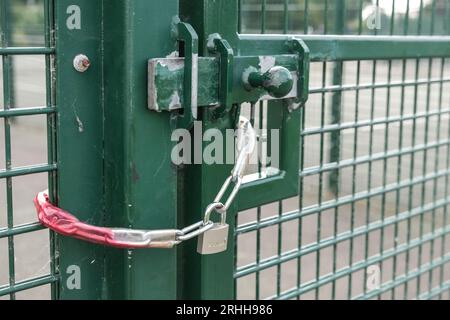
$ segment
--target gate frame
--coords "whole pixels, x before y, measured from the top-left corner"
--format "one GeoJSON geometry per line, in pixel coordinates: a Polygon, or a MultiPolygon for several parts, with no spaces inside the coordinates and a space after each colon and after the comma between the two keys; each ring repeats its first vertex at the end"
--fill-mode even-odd
{"type": "MultiPolygon", "coordinates": [[[[214,197],[232,167],[226,165],[218,166],[194,165],[181,171],[173,167],[168,159],[172,146],[169,114],[149,112],[146,105],[146,65],[148,59],[166,56],[177,49],[177,44],[170,34],[172,18],[178,14],[178,0],[167,0],[163,3],[145,0],[128,0],[118,4],[113,0],[94,1],[84,0],[76,1],[82,11],[83,29],[68,31],[66,27],[67,7],[73,3],[66,0],[56,2],[57,67],[58,141],[58,200],[61,207],[74,213],[82,220],[98,225],[111,225],[145,229],[180,227],[199,220],[205,207],[214,197]],[[85,74],[79,74],[72,67],[73,56],[83,52],[91,58],[91,67],[85,74]],[[104,24],[97,24],[99,16],[104,20],[104,24]]],[[[211,256],[201,256],[196,253],[194,240],[172,250],[135,250],[131,251],[107,248],[59,236],[60,286],[60,299],[172,299],[181,298],[214,299],[231,299],[235,297],[234,279],[235,243],[232,235],[227,252],[211,256]],[[67,290],[65,286],[71,275],[67,273],[67,268],[77,263],[81,270],[81,290],[67,290]]],[[[423,37],[345,36],[307,36],[300,36],[311,49],[311,61],[331,61],[388,59],[450,56],[448,37],[423,37]]],[[[206,40],[208,35],[216,32],[226,39],[238,54],[245,51],[256,55],[264,42],[269,41],[279,52],[291,35],[238,35],[238,0],[196,0],[181,3],[182,19],[193,25],[199,35],[201,55],[208,55],[206,40]]],[[[223,131],[234,127],[234,115],[215,121],[203,121],[203,131],[213,127],[223,131]]],[[[233,231],[238,207],[235,203],[228,213],[228,223],[233,231]]],[[[202,113],[207,120],[209,111],[205,108],[202,113]]]]}

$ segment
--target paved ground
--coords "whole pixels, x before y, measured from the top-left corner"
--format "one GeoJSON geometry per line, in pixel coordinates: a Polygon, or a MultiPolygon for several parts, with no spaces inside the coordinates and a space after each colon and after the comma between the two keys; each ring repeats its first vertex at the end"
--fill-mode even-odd
{"type": "MultiPolygon", "coordinates": [[[[12,125],[13,144],[12,149],[14,166],[42,163],[46,163],[46,137],[45,116],[14,119],[12,125]]],[[[15,238],[15,250],[16,280],[21,280],[49,272],[48,233],[44,231],[15,238]]],[[[16,60],[18,93],[17,103],[20,108],[45,104],[44,61],[38,57],[21,57],[16,60]]],[[[46,175],[13,178],[14,222],[17,225],[36,220],[32,200],[36,192],[46,188],[46,175]]],[[[337,215],[337,232],[335,232],[335,212],[330,210],[322,212],[321,219],[320,239],[324,239],[349,230],[351,218],[351,206],[341,206],[337,215]]],[[[319,275],[323,276],[333,271],[333,261],[336,261],[336,270],[348,266],[350,241],[345,241],[337,246],[334,254],[331,246],[320,252],[319,275]]],[[[387,194],[384,214],[388,217],[407,210],[410,198],[414,208],[422,204],[422,185],[409,192],[408,188],[401,191],[397,210],[395,191],[387,194]]],[[[370,127],[364,127],[358,130],[358,158],[367,155],[371,144],[373,153],[384,152],[385,124],[373,127],[373,140],[369,141],[370,127]]],[[[383,161],[374,162],[370,176],[367,164],[358,166],[356,180],[356,192],[381,187],[383,182],[383,161]]],[[[446,147],[428,153],[427,164],[423,168],[423,153],[416,153],[414,175],[420,177],[435,172],[435,160],[438,155],[437,170],[446,170],[446,147]]],[[[353,262],[364,260],[367,245],[369,257],[379,254],[381,231],[371,233],[367,243],[363,235],[353,240],[353,262]]],[[[370,222],[379,221],[381,213],[381,196],[375,196],[368,211],[366,201],[358,201],[355,206],[354,217],[356,227],[365,225],[367,216],[370,222]]],[[[256,233],[240,237],[238,244],[238,265],[242,266],[256,261],[256,233]]],[[[278,254],[278,226],[261,231],[260,259],[265,259],[278,254]]],[[[299,221],[295,220],[282,225],[281,252],[285,253],[298,247],[299,221]]],[[[425,122],[423,118],[415,123],[416,143],[412,143],[413,124],[411,120],[404,121],[403,147],[418,146],[425,143],[425,122]]],[[[301,222],[302,238],[300,243],[304,246],[316,242],[318,237],[318,214],[303,218],[301,222]]],[[[276,294],[277,268],[270,268],[260,273],[260,299],[276,294]]],[[[304,179],[303,208],[312,207],[318,204],[319,179],[316,175],[304,179]]],[[[281,292],[297,286],[297,259],[282,264],[280,280],[281,292]]],[[[305,168],[319,166],[320,136],[310,136],[305,143],[305,168]]],[[[438,138],[437,116],[429,119],[428,143],[448,139],[448,114],[441,117],[441,125],[438,138]]],[[[301,258],[301,284],[313,280],[316,275],[317,255],[313,253],[301,258]]],[[[320,125],[320,95],[312,95],[307,108],[306,126],[311,129],[320,125]]],[[[409,229],[406,222],[398,224],[397,244],[405,243],[408,230],[412,240],[419,236],[420,220],[412,219],[409,229]]],[[[443,227],[444,210],[436,210],[434,215],[425,214],[422,226],[424,234],[443,227]]],[[[238,298],[255,298],[255,275],[238,280],[238,298]]],[[[361,91],[358,107],[359,121],[370,120],[371,90],[361,91]]],[[[431,203],[436,189],[436,200],[445,197],[445,179],[438,179],[436,186],[429,182],[425,186],[425,203],[431,203]]],[[[351,194],[353,184],[351,167],[340,171],[339,197],[344,197],[351,194]]],[[[0,242],[0,286],[8,282],[7,242],[3,238],[0,242]]],[[[387,101],[385,88],[376,91],[373,118],[385,118],[387,101]]],[[[344,93],[343,122],[353,122],[355,112],[354,91],[344,93]]],[[[343,131],[342,159],[353,159],[354,129],[343,131]]],[[[389,125],[388,150],[398,150],[399,123],[389,125]]],[[[397,177],[397,157],[387,161],[387,185],[395,184],[397,177]]],[[[391,89],[391,116],[400,115],[400,88],[391,89]]],[[[41,288],[18,294],[18,298],[49,298],[49,288],[41,288]]],[[[353,274],[353,295],[363,291],[365,269],[353,274]]],[[[355,84],[356,64],[350,63],[345,65],[344,84],[355,84]]],[[[419,86],[417,112],[425,112],[427,97],[427,86],[419,86]]],[[[414,88],[406,88],[405,105],[405,115],[413,114],[414,88]]],[[[394,226],[384,228],[384,249],[392,248],[394,242],[394,226]]],[[[439,109],[439,85],[432,85],[430,99],[430,110],[439,109]]],[[[312,88],[321,86],[322,66],[317,64],[312,68],[312,88]]],[[[392,258],[381,265],[382,281],[392,280],[392,258]]],[[[346,298],[348,276],[337,281],[336,298],[346,298]]],[[[371,83],[372,63],[362,63],[361,83],[371,83]]],[[[0,228],[6,226],[6,202],[3,190],[0,194],[0,228]]],[[[411,157],[405,156],[401,166],[401,181],[409,179],[411,157]]],[[[377,83],[386,82],[387,64],[380,62],[377,67],[377,83]]],[[[240,224],[255,221],[257,210],[250,210],[239,215],[240,224]]],[[[442,109],[450,109],[450,85],[446,84],[443,90],[442,109]]],[[[290,199],[283,203],[283,213],[298,209],[298,199],[290,199]]],[[[267,218],[277,213],[277,205],[270,205],[262,208],[262,217],[267,218]]],[[[323,193],[322,203],[336,198],[325,183],[322,187],[323,193]]],[[[404,254],[398,257],[396,275],[403,274],[406,267],[404,254]]],[[[401,64],[394,64],[391,81],[399,81],[401,77],[401,64]]],[[[409,269],[417,268],[418,250],[411,250],[409,269]]],[[[440,255],[442,242],[441,238],[433,243],[434,259],[440,255]]],[[[324,286],[319,293],[320,298],[330,298],[331,284],[324,286]]],[[[422,247],[423,256],[421,264],[430,260],[430,245],[422,247]]],[[[331,94],[326,94],[326,123],[330,122],[329,117],[331,94]]],[[[427,61],[421,65],[419,78],[427,78],[427,61]]],[[[414,80],[414,64],[408,64],[407,79],[414,80]]],[[[0,125],[0,150],[4,149],[3,121],[0,125]]],[[[439,77],[439,62],[433,64],[433,77],[439,77]]],[[[421,278],[422,290],[428,288],[428,276],[421,278]]],[[[450,264],[445,265],[445,279],[450,280],[450,264]]],[[[324,134],[324,150],[328,150],[329,134],[324,134]]],[[[0,169],[5,167],[4,153],[0,151],[0,169]]],[[[438,284],[439,272],[433,272],[433,286],[438,284]]],[[[410,298],[416,295],[414,282],[411,286],[410,298]]],[[[331,64],[328,68],[327,84],[331,81],[331,64]]],[[[446,62],[446,76],[450,75],[450,62],[446,62]]],[[[0,180],[0,191],[5,189],[5,182],[0,180]]],[[[324,164],[329,162],[328,152],[325,152],[324,164]]],[[[313,292],[303,298],[314,298],[313,292]]],[[[450,250],[447,237],[446,254],[450,250]]],[[[325,173],[324,182],[329,177],[325,173]]],[[[391,298],[389,293],[383,298],[391,298]]],[[[396,290],[399,295],[402,288],[396,290]]],[[[448,292],[443,298],[449,298],[448,292]]]]}

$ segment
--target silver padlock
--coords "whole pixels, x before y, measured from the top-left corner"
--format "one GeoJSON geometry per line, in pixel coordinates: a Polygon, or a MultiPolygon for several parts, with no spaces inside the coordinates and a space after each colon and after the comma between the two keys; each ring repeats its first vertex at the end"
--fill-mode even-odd
{"type": "Polygon", "coordinates": [[[213,211],[217,211],[221,214],[221,223],[214,223],[214,226],[209,230],[202,234],[198,237],[197,252],[203,255],[215,254],[226,251],[228,242],[229,230],[229,226],[226,222],[226,212],[221,212],[216,210],[223,208],[223,204],[219,203],[212,203],[206,210],[205,219],[205,223],[208,223],[210,220],[210,216],[213,211]]]}

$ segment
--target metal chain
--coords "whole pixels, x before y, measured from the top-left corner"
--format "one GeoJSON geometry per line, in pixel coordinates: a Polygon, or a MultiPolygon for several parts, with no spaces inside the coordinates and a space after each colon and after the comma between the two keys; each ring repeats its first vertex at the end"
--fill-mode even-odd
{"type": "Polygon", "coordinates": [[[194,238],[211,229],[215,225],[211,220],[211,213],[216,212],[222,216],[222,221],[226,221],[226,213],[236,197],[241,187],[244,173],[250,156],[253,152],[256,144],[256,134],[249,120],[241,115],[238,126],[236,147],[238,152],[236,163],[230,175],[225,181],[212,203],[208,205],[205,211],[203,220],[180,231],[176,238],[178,243],[184,241],[194,238]],[[226,192],[233,183],[234,185],[227,199],[223,201],[226,192]]]}
{"type": "Polygon", "coordinates": [[[213,201],[205,210],[204,215],[204,219],[192,225],[180,230],[176,229],[160,230],[139,230],[131,229],[99,227],[87,224],[80,221],[74,216],[67,212],[51,204],[48,195],[48,191],[44,191],[38,194],[35,199],[35,204],[38,214],[39,221],[44,225],[61,234],[77,238],[96,243],[123,248],[170,248],[182,242],[198,236],[213,228],[214,224],[211,219],[211,215],[215,212],[220,214],[222,219],[222,223],[225,223],[227,211],[234,200],[241,186],[244,172],[250,156],[253,152],[256,142],[256,134],[249,120],[243,117],[241,117],[239,122],[236,147],[238,152],[236,163],[230,175],[226,180],[213,201]],[[227,199],[223,199],[227,191],[232,184],[233,187],[227,199]]]}

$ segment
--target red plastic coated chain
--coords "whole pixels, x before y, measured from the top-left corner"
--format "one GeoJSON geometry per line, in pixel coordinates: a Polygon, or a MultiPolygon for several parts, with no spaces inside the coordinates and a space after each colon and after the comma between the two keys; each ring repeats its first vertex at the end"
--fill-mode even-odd
{"type": "Polygon", "coordinates": [[[104,227],[97,227],[81,222],[74,216],[64,210],[57,207],[51,204],[49,199],[48,192],[46,191],[40,193],[35,197],[34,202],[38,214],[38,218],[41,224],[60,234],[80,239],[94,243],[102,244],[119,248],[130,248],[147,247],[144,245],[140,246],[133,243],[129,243],[115,239],[113,229],[104,227]]]}
{"type": "Polygon", "coordinates": [[[94,243],[106,245],[111,247],[132,249],[139,248],[171,248],[175,245],[193,238],[210,230],[215,224],[210,220],[210,216],[213,210],[221,214],[224,221],[226,211],[236,196],[241,186],[243,173],[249,157],[252,153],[256,142],[256,136],[249,120],[241,116],[239,123],[238,142],[237,144],[239,152],[238,159],[230,177],[225,182],[214,201],[206,210],[205,215],[205,219],[183,229],[151,230],[142,230],[100,227],[95,226],[79,221],[75,216],[51,203],[48,195],[48,191],[44,191],[40,193],[35,197],[34,201],[40,223],[54,231],[60,234],[94,243]],[[234,182],[234,187],[227,200],[222,204],[222,198],[228,189],[234,182]]]}

